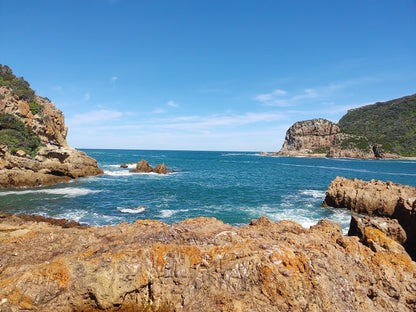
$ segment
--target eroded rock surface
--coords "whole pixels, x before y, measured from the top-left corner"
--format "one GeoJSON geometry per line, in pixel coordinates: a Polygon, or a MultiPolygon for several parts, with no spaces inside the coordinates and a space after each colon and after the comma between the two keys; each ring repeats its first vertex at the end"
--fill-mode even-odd
{"type": "MultiPolygon", "coordinates": [[[[153,311],[224,311],[414,311],[416,307],[416,264],[406,255],[379,244],[377,248],[371,248],[362,244],[357,237],[344,236],[338,223],[323,220],[308,230],[292,221],[273,222],[263,216],[246,226],[234,227],[212,218],[191,219],[170,225],[157,221],[141,220],[129,225],[83,228],[74,224],[69,228],[51,221],[0,214],[0,311],[36,310],[44,311],[139,311],[145,307],[153,311]]],[[[379,230],[371,239],[380,241],[389,239],[379,230]]]]}
{"type": "Polygon", "coordinates": [[[322,206],[329,206],[334,207],[347,208],[355,212],[396,219],[406,232],[407,240],[404,245],[413,258],[416,256],[416,187],[393,183],[389,181],[385,182],[377,180],[365,181],[357,179],[350,179],[339,177],[332,181],[326,192],[326,196],[322,206]]]}
{"type": "Polygon", "coordinates": [[[317,153],[326,154],[326,149],[338,143],[343,139],[345,135],[341,133],[339,127],[334,123],[325,119],[313,119],[311,120],[301,121],[294,124],[287,130],[284,143],[282,148],[276,155],[289,156],[294,156],[317,153]]]}

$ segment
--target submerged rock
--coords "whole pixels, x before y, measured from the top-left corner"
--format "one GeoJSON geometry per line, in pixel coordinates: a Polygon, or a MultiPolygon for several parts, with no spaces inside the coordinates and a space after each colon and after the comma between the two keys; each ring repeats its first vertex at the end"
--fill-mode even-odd
{"type": "MultiPolygon", "coordinates": [[[[365,245],[356,237],[343,236],[340,226],[334,222],[323,220],[309,230],[292,221],[273,222],[265,217],[252,221],[250,225],[234,227],[212,218],[190,219],[170,225],[152,220],[141,220],[129,225],[83,228],[74,224],[72,228],[46,220],[34,220],[0,213],[0,309],[6,311],[30,310],[49,311],[113,311],[118,310],[139,311],[143,310],[184,311],[414,311],[416,307],[416,264],[407,255],[390,248],[378,248],[365,245]]],[[[367,233],[368,239],[378,243],[388,240],[385,233],[367,233]]]]}

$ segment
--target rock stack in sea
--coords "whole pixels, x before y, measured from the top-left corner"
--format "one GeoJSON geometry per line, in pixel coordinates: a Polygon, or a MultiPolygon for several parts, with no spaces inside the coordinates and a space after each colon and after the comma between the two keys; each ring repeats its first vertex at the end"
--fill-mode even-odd
{"type": "MultiPolygon", "coordinates": [[[[154,168],[148,164],[150,163],[143,159],[137,163],[136,168],[130,170],[130,172],[137,173],[139,172],[144,173],[149,173],[151,172],[161,174],[165,174],[174,172],[172,170],[168,170],[165,164],[159,164],[154,168]]],[[[119,167],[125,168],[129,167],[128,166],[128,164],[123,164],[119,167]]]]}
{"type": "Polygon", "coordinates": [[[96,161],[82,152],[68,146],[66,139],[68,130],[64,122],[64,116],[49,99],[37,96],[24,79],[15,77],[9,67],[0,65],[1,82],[0,87],[0,187],[5,188],[14,187],[47,185],[60,182],[68,181],[74,178],[103,174],[102,170],[98,168],[96,161]]]}
{"type": "Polygon", "coordinates": [[[365,228],[371,227],[384,232],[396,241],[404,245],[406,249],[413,258],[416,258],[416,187],[393,183],[389,181],[385,182],[376,180],[367,181],[338,177],[332,181],[326,192],[326,196],[322,206],[327,207],[332,207],[347,208],[354,212],[365,214],[370,216],[361,220],[357,217],[353,217],[349,233],[359,236],[363,239],[365,232],[365,228]],[[405,232],[405,236],[400,228],[401,226],[405,232]]]}

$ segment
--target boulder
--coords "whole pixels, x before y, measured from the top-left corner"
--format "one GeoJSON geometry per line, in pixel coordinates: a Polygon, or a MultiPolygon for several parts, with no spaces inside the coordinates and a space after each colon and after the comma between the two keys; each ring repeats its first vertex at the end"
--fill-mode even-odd
{"type": "MultiPolygon", "coordinates": [[[[326,192],[326,196],[322,206],[329,207],[347,208],[355,212],[367,214],[373,217],[378,216],[396,219],[405,232],[407,239],[405,240],[401,230],[392,225],[395,221],[390,222],[384,221],[380,223],[376,217],[373,221],[364,221],[371,227],[384,232],[398,242],[403,243],[408,253],[414,258],[416,257],[416,187],[393,183],[389,181],[385,182],[376,180],[366,181],[355,179],[347,179],[342,177],[338,177],[332,181],[326,192]],[[387,229],[383,229],[382,223],[386,223],[387,229]]],[[[357,231],[363,232],[358,225],[357,231]]]]}
{"type": "Polygon", "coordinates": [[[356,216],[352,216],[351,219],[350,226],[348,234],[350,236],[358,236],[362,242],[368,242],[368,232],[367,228],[372,228],[382,232],[385,235],[399,244],[402,245],[406,242],[407,238],[406,232],[399,223],[397,219],[393,219],[371,216],[373,217],[366,216],[360,219],[360,218],[356,216]]]}

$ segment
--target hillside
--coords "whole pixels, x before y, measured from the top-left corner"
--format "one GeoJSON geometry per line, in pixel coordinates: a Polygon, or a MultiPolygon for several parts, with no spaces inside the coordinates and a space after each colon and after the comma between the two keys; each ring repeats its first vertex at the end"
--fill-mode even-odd
{"type": "Polygon", "coordinates": [[[324,119],[316,119],[297,122],[288,129],[282,149],[276,155],[288,156],[313,155],[332,157],[346,157],[370,159],[408,157],[416,157],[416,94],[385,102],[377,103],[350,110],[340,120],[338,124],[324,119]]]}
{"type": "Polygon", "coordinates": [[[375,144],[380,144],[385,152],[397,154],[403,156],[416,156],[416,94],[386,102],[382,102],[365,106],[351,110],[341,118],[338,124],[342,132],[349,134],[366,137],[370,145],[375,144]]]}
{"type": "Polygon", "coordinates": [[[102,170],[98,168],[95,160],[87,156],[84,152],[78,151],[68,146],[66,139],[68,130],[64,122],[64,116],[49,99],[38,96],[23,77],[17,78],[8,66],[0,65],[0,187],[14,187],[43,185],[66,181],[78,177],[102,174],[102,170]]]}

